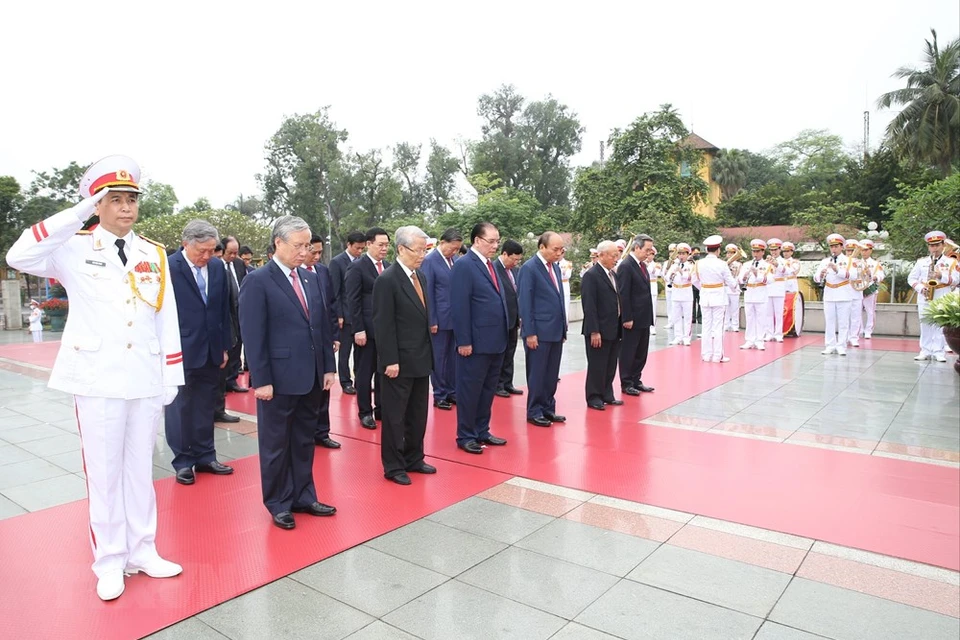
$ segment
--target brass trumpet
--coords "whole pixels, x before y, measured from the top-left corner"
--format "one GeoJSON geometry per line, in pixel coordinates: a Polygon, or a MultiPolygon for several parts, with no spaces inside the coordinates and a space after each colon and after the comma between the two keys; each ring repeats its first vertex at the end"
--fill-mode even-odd
{"type": "Polygon", "coordinates": [[[731,254],[726,261],[727,265],[729,266],[735,261],[743,259],[744,260],[748,258],[747,253],[741,248],[739,248],[739,252],[731,254]]]}

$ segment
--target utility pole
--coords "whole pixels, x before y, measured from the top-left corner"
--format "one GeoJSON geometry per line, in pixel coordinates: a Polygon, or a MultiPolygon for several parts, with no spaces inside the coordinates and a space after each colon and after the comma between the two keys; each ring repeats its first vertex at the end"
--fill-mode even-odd
{"type": "Polygon", "coordinates": [[[865,162],[869,156],[869,123],[870,115],[868,110],[863,111],[863,156],[865,162]]]}

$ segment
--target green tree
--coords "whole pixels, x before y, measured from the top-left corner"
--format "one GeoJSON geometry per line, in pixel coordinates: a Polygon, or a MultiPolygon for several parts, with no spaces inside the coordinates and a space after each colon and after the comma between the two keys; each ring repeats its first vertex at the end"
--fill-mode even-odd
{"type": "Polygon", "coordinates": [[[176,247],[181,245],[182,230],[189,221],[197,218],[206,220],[216,227],[222,237],[228,235],[237,237],[242,244],[250,246],[256,256],[263,256],[270,238],[270,227],[251,219],[239,212],[225,209],[207,210],[201,211],[190,211],[156,217],[137,222],[136,232],[168,247],[176,247]]]}
{"type": "Polygon", "coordinates": [[[937,167],[943,176],[947,176],[960,158],[960,39],[956,39],[941,50],[938,45],[936,31],[931,28],[932,41],[925,39],[924,68],[902,67],[893,73],[893,77],[906,80],[907,87],[883,94],[877,101],[878,108],[903,107],[889,124],[886,131],[888,141],[900,156],[919,163],[937,167]]]}
{"type": "Polygon", "coordinates": [[[843,143],[841,138],[824,130],[802,130],[795,138],[779,144],[774,148],[773,157],[789,174],[800,180],[807,189],[826,189],[837,182],[849,158],[843,149],[843,143]]]}
{"type": "Polygon", "coordinates": [[[368,227],[384,223],[400,209],[403,197],[401,184],[394,175],[391,167],[383,158],[380,150],[375,149],[365,153],[355,153],[353,157],[353,172],[355,189],[353,195],[356,208],[354,222],[362,227],[368,227]]]}
{"type": "Polygon", "coordinates": [[[810,195],[808,204],[802,209],[793,214],[791,224],[805,228],[807,235],[818,240],[822,248],[826,249],[826,237],[842,227],[862,228],[866,219],[865,214],[867,208],[858,202],[845,202],[839,201],[837,193],[829,195],[818,193],[810,195]]]}
{"type": "Polygon", "coordinates": [[[734,196],[743,188],[747,180],[748,162],[743,152],[737,149],[721,150],[713,162],[711,168],[712,178],[721,187],[722,200],[728,200],[734,196]]]}
{"type": "Polygon", "coordinates": [[[440,230],[451,227],[458,228],[467,236],[475,224],[484,221],[490,222],[497,226],[502,239],[520,239],[531,233],[538,235],[547,230],[563,230],[557,225],[558,221],[541,211],[541,205],[532,195],[524,191],[508,187],[501,187],[481,196],[476,204],[468,205],[459,210],[449,212],[440,216],[437,221],[436,229],[440,230]]]}
{"type": "Polygon", "coordinates": [[[21,215],[25,197],[17,180],[10,176],[0,176],[0,260],[0,264],[5,264],[6,253],[12,245],[19,237],[25,227],[21,215]]]}
{"type": "Polygon", "coordinates": [[[393,149],[394,162],[392,167],[400,177],[402,182],[402,194],[400,206],[405,216],[412,216],[424,210],[424,186],[419,177],[419,170],[421,154],[421,145],[415,145],[411,143],[403,142],[396,145],[393,149]]]}
{"type": "Polygon", "coordinates": [[[52,169],[48,172],[44,171],[33,171],[35,177],[28,190],[28,195],[32,197],[39,197],[73,204],[80,201],[79,187],[85,168],[73,160],[65,167],[52,169]]]}
{"type": "Polygon", "coordinates": [[[173,214],[178,201],[172,185],[147,180],[141,185],[144,192],[140,197],[139,214],[139,220],[145,220],[156,217],[173,214]]]}
{"type": "Polygon", "coordinates": [[[955,240],[960,237],[960,172],[955,172],[948,177],[922,187],[910,187],[905,189],[901,197],[891,198],[887,205],[891,218],[884,228],[890,233],[889,242],[893,249],[894,256],[901,259],[915,259],[926,254],[924,235],[931,230],[940,230],[955,240]]]}
{"type": "Polygon", "coordinates": [[[717,223],[722,226],[736,227],[778,225],[789,224],[794,213],[803,208],[805,203],[791,186],[783,186],[770,183],[755,189],[744,189],[728,200],[723,200],[717,207],[717,223]]]}
{"type": "Polygon", "coordinates": [[[438,144],[435,140],[431,140],[431,147],[426,166],[424,188],[424,199],[433,213],[439,215],[447,212],[455,205],[456,185],[455,178],[460,168],[460,163],[447,147],[438,144]]]}
{"type": "Polygon", "coordinates": [[[741,150],[746,163],[746,180],[743,186],[744,189],[755,189],[771,183],[782,184],[789,178],[789,173],[773,159],[767,156],[746,150],[741,150]]]}
{"type": "Polygon", "coordinates": [[[325,229],[330,225],[331,235],[341,241],[341,219],[350,206],[351,174],[343,165],[343,154],[339,145],[347,140],[347,131],[336,127],[325,107],[314,113],[292,116],[285,119],[278,130],[266,143],[266,169],[257,177],[262,187],[265,207],[276,215],[289,214],[300,216],[314,229],[325,229]]]}
{"type": "Polygon", "coordinates": [[[889,211],[886,206],[888,200],[902,195],[904,189],[917,186],[923,186],[939,179],[938,172],[925,166],[902,161],[890,148],[883,146],[875,152],[863,158],[851,158],[844,172],[844,178],[837,186],[841,200],[861,202],[867,209],[866,216],[869,220],[883,223],[889,218],[889,211]]]}

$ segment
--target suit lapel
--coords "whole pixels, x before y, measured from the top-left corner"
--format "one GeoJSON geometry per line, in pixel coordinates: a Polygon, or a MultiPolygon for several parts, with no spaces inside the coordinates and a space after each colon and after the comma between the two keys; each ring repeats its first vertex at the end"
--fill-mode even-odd
{"type": "MultiPolygon", "coordinates": [[[[185,280],[191,283],[190,289],[196,293],[197,297],[202,301],[203,297],[196,279],[195,272],[192,270],[181,252],[177,252],[170,260],[174,267],[180,270],[181,274],[185,280]]],[[[210,271],[208,268],[208,274],[210,271]]]]}
{"type": "MultiPolygon", "coordinates": [[[[405,273],[401,267],[397,267],[401,273],[396,276],[407,282],[401,282],[401,289],[403,290],[414,305],[425,314],[426,312],[425,303],[426,301],[424,297],[424,304],[421,303],[414,287],[411,279],[406,277],[405,273]]],[[[414,272],[417,276],[421,285],[421,289],[425,291],[424,281],[419,272],[414,272]]]]}
{"type": "MultiPolygon", "coordinates": [[[[302,317],[307,321],[307,317],[301,304],[293,289],[292,281],[285,277],[282,270],[272,259],[268,264],[268,268],[271,276],[277,284],[279,288],[294,305],[302,317]]],[[[306,297],[306,292],[303,293],[306,297]]]]}

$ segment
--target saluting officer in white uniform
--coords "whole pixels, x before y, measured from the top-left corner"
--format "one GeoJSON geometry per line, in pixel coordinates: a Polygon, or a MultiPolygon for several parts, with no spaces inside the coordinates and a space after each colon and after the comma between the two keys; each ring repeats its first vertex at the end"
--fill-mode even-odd
{"type": "Polygon", "coordinates": [[[768,299],[767,290],[769,282],[772,278],[770,274],[770,264],[764,258],[766,242],[758,238],[751,240],[752,261],[746,262],[740,270],[738,281],[746,287],[744,294],[745,326],[745,341],[739,349],[752,349],[765,350],[764,339],[764,332],[767,326],[765,315],[768,308],[768,299]]]}
{"type": "Polygon", "coordinates": [[[156,549],[157,510],[152,473],[152,454],[163,406],[173,400],[184,381],[177,311],[164,248],[131,232],[138,215],[139,166],[127,156],[109,156],[91,166],[80,180],[81,203],[27,228],[7,254],[7,263],[13,268],[62,282],[70,298],[70,312],[48,386],[74,395],[89,497],[90,529],[98,596],[105,601],[119,597],[124,589],[124,573],[143,572],[156,579],[180,574],[182,567],[161,558],[156,549]],[[101,218],[93,230],[80,231],[94,213],[101,218]]]}
{"type": "Polygon", "coordinates": [[[946,346],[942,328],[924,321],[924,314],[928,303],[950,292],[950,287],[960,284],[960,275],[956,268],[956,260],[943,255],[945,233],[938,231],[931,231],[925,235],[929,255],[917,260],[908,277],[908,283],[917,293],[918,312],[920,317],[920,352],[914,359],[920,361],[931,359],[941,362],[946,362],[945,352],[946,346]]]}
{"type": "Polygon", "coordinates": [[[845,240],[840,234],[830,234],[827,238],[830,255],[821,261],[814,273],[815,283],[824,283],[823,302],[825,329],[825,348],[822,352],[823,355],[837,354],[845,357],[850,322],[849,318],[853,296],[853,290],[850,284],[850,271],[848,258],[841,254],[845,240]]]}
{"type": "Polygon", "coordinates": [[[693,283],[700,291],[700,302],[703,324],[701,347],[701,357],[704,362],[720,363],[729,361],[729,357],[723,356],[723,333],[724,315],[728,305],[727,292],[729,288],[738,286],[727,264],[719,258],[719,252],[723,237],[714,234],[703,241],[708,254],[694,265],[693,283]]]}

